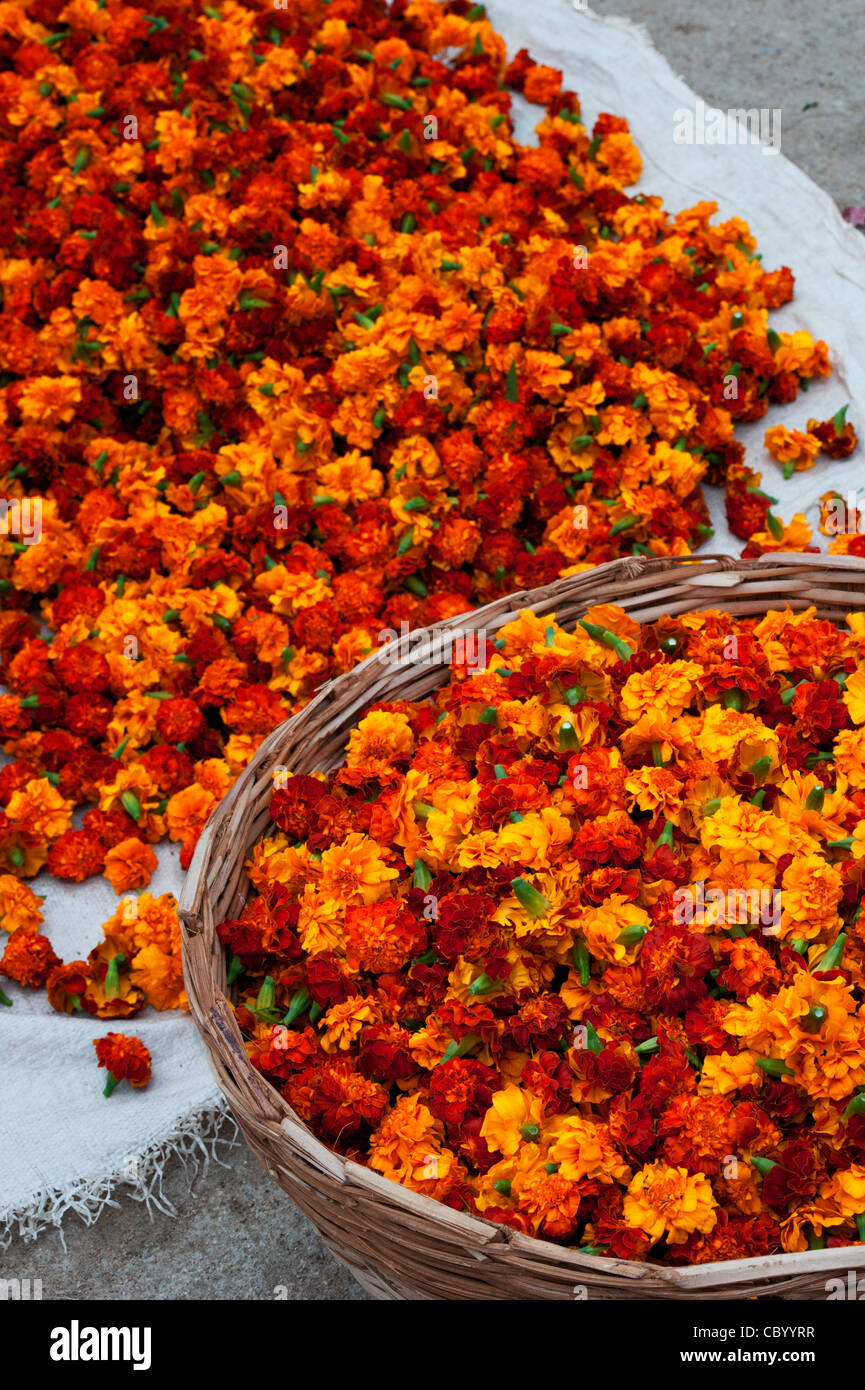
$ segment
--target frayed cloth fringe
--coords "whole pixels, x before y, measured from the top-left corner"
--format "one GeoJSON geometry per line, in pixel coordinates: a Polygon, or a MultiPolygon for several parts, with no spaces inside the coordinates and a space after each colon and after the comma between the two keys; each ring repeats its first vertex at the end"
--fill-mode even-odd
{"type": "Polygon", "coordinates": [[[169,1160],[176,1157],[189,1172],[191,1187],[200,1172],[205,1172],[212,1161],[224,1167],[218,1151],[236,1144],[238,1128],[223,1103],[211,1103],[187,1117],[161,1138],[151,1141],[141,1153],[128,1155],[115,1173],[99,1179],[82,1179],[59,1188],[41,1190],[25,1205],[0,1211],[0,1249],[6,1249],[15,1237],[31,1242],[46,1228],[57,1228],[65,1249],[62,1221],[72,1212],[87,1226],[92,1225],[107,1206],[119,1207],[118,1195],[145,1203],[152,1218],[154,1209],[172,1217],[177,1213],[163,1190],[164,1171],[169,1160]]]}

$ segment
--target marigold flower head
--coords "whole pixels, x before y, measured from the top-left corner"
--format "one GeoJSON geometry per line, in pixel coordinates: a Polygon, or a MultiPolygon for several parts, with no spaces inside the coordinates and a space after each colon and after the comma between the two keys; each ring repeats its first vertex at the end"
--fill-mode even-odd
{"type": "Polygon", "coordinates": [[[128,1080],[133,1087],[141,1088],[147,1085],[151,1078],[152,1065],[149,1051],[137,1037],[110,1032],[94,1041],[99,1067],[107,1069],[109,1074],[104,1093],[107,1097],[121,1080],[128,1080]]]}
{"type": "Polygon", "coordinates": [[[628,1224],[643,1230],[654,1241],[666,1234],[671,1243],[683,1242],[693,1232],[707,1233],[713,1229],[717,1221],[717,1206],[710,1182],[703,1174],[689,1174],[684,1167],[673,1167],[661,1161],[644,1166],[633,1178],[624,1200],[624,1215],[628,1224]]]}

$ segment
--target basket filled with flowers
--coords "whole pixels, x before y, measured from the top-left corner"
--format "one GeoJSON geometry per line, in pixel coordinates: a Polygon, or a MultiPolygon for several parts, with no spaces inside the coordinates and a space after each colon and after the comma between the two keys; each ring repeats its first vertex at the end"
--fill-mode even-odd
{"type": "Polygon", "coordinates": [[[506,598],[387,646],[321,692],[266,740],[203,831],[179,906],[189,1002],[232,1111],[255,1154],[367,1289],[383,1299],[805,1298],[865,1264],[865,927],[860,926],[865,834],[865,562],[851,557],[784,554],[753,559],[621,559],[506,598]]]}

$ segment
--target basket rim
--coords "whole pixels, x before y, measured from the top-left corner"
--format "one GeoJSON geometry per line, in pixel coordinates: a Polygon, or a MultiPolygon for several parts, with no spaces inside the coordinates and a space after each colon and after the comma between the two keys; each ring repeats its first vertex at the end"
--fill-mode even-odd
{"type": "MultiPolygon", "coordinates": [[[[843,1266],[850,1271],[865,1268],[865,1244],[679,1266],[582,1254],[579,1249],[515,1231],[483,1217],[449,1208],[426,1194],[415,1192],[336,1152],[315,1135],[271,1083],[251,1066],[228,998],[215,980],[212,960],[208,964],[214,1007],[202,1008],[189,964],[193,945],[205,929],[210,907],[206,869],[217,857],[236,803],[259,775],[269,777],[273,750],[340,694],[361,688],[374,665],[381,670],[393,640],[350,670],[324,684],[309,703],[270,733],[210,816],[199,839],[178,902],[185,980],[193,1017],[208,1047],[223,1052],[233,1082],[238,1068],[244,1073],[246,1099],[258,1102],[258,1122],[294,1142],[307,1162],[351,1187],[377,1188],[392,1206],[410,1208],[435,1224],[455,1228],[484,1245],[512,1244],[545,1265],[569,1266],[573,1272],[622,1278],[636,1286],[649,1281],[679,1292],[716,1289],[779,1276],[814,1275],[843,1266]]],[[[694,590],[692,603],[678,605],[677,611],[698,612],[739,593],[757,596],[768,590],[764,612],[786,608],[793,596],[801,609],[811,602],[803,584],[818,577],[829,583],[852,579],[862,591],[850,602],[850,609],[865,608],[865,557],[778,551],[744,561],[725,554],[672,557],[623,557],[555,580],[551,584],[513,592],[492,603],[412,631],[413,643],[421,645],[435,634],[469,625],[476,629],[485,615],[499,628],[522,610],[553,599],[575,580],[600,583],[621,577],[638,582],[642,597],[649,599],[680,590],[694,590]],[[747,585],[749,576],[762,582],[747,585]]],[[[820,596],[838,602],[838,595],[823,591],[820,596]]],[[[221,1090],[227,1091],[226,1081],[218,1077],[221,1090]]],[[[243,851],[244,863],[252,844],[243,851]]]]}

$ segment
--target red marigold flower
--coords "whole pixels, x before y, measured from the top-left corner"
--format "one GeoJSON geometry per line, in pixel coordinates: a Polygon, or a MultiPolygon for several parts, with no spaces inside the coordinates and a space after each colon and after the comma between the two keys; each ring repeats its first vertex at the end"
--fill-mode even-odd
{"type": "Polygon", "coordinates": [[[307,987],[314,1002],[324,1009],[335,1003],[341,1003],[356,991],[356,986],[350,979],[344,963],[331,952],[324,951],[308,955],[306,962],[307,987]]]}
{"type": "Polygon", "coordinates": [[[18,930],[9,937],[0,964],[0,975],[5,975],[23,987],[38,988],[43,986],[53,970],[62,963],[55,953],[48,938],[36,932],[18,930]]]}
{"type": "Polygon", "coordinates": [[[374,1128],[381,1119],[388,1104],[388,1092],[385,1087],[362,1076],[349,1059],[329,1059],[322,1065],[311,1101],[311,1119],[321,1125],[323,1131],[334,1139],[343,1142],[353,1136],[363,1125],[374,1128]]]}
{"type": "Polygon", "coordinates": [[[265,685],[244,683],[238,686],[233,698],[223,709],[223,718],[228,726],[239,733],[252,734],[266,734],[285,720],[287,712],[278,693],[265,685]]]}
{"type": "Polygon", "coordinates": [[[92,830],[74,830],[65,831],[48,849],[46,863],[50,872],[59,878],[79,882],[100,872],[103,866],[106,849],[100,837],[92,830]]]}
{"type": "Polygon", "coordinates": [[[776,1211],[783,1212],[795,1200],[809,1200],[816,1195],[821,1181],[825,1176],[825,1170],[813,1145],[805,1138],[793,1140],[775,1153],[775,1165],[763,1177],[761,1192],[762,1199],[766,1205],[776,1211]]]}
{"type": "Polygon", "coordinates": [[[564,1000],[558,994],[542,994],[526,1001],[508,1021],[507,1031],[518,1050],[533,1051],[553,1047],[561,1040],[567,1028],[568,1012],[564,1000]]]}
{"type": "Polygon", "coordinates": [[[110,668],[103,654],[87,643],[80,643],[66,649],[59,658],[55,667],[56,674],[62,685],[71,692],[100,692],[106,689],[110,680],[110,668]]]}
{"type": "Polygon", "coordinates": [[[103,811],[97,808],[91,808],[82,818],[82,828],[95,834],[106,848],[110,848],[135,835],[137,827],[135,820],[119,807],[109,811],[103,811]]]}
{"type": "Polygon", "coordinates": [[[311,820],[316,804],[326,792],[326,783],[310,776],[297,776],[288,779],[283,787],[274,792],[270,805],[270,815],[274,822],[293,842],[308,838],[311,820]]]}
{"type": "Polygon", "coordinates": [[[410,1033],[406,1030],[395,1025],[375,1024],[362,1029],[358,1067],[364,1076],[390,1082],[403,1080],[414,1073],[416,1068],[409,1051],[410,1033]]]}
{"type": "Polygon", "coordinates": [[[707,990],[705,976],[715,963],[712,948],[706,937],[686,923],[664,921],[655,924],[643,940],[639,960],[643,976],[647,1000],[650,1006],[662,1006],[674,1013],[685,1013],[707,990]]]}
{"type": "Polygon", "coordinates": [[[89,967],[85,961],[75,961],[57,965],[47,977],[46,986],[47,997],[52,1007],[59,1012],[71,1013],[80,1011],[82,1006],[81,1001],[89,979],[89,967]]]}
{"type": "Polygon", "coordinates": [[[170,744],[165,743],[155,745],[146,751],[141,758],[141,762],[160,790],[169,796],[194,782],[194,764],[188,755],[170,744]]]}
{"type": "Polygon", "coordinates": [[[159,701],[155,719],[156,727],[162,739],[168,744],[174,744],[193,741],[204,729],[205,720],[201,710],[192,699],[184,697],[174,697],[170,699],[159,701]]]}
{"type": "Polygon", "coordinates": [[[152,1068],[150,1052],[138,1037],[109,1032],[102,1037],[93,1040],[99,1067],[107,1069],[109,1073],[103,1094],[109,1097],[119,1081],[128,1080],[133,1087],[142,1088],[150,1081],[152,1068]]]}
{"type": "Polygon", "coordinates": [[[322,1055],[314,1029],[308,1026],[299,1032],[281,1025],[275,1025],[263,1036],[247,1042],[246,1047],[252,1065],[270,1079],[279,1078],[284,1079],[308,1066],[313,1058],[322,1055]]]}
{"type": "Polygon", "coordinates": [[[798,731],[803,738],[818,743],[832,742],[836,733],[841,729],[850,726],[849,712],[843,701],[838,684],[833,680],[807,681],[799,685],[793,697],[792,708],[798,731]]]}
{"type": "Polygon", "coordinates": [[[822,450],[832,459],[848,458],[855,449],[858,443],[857,433],[853,425],[844,421],[842,416],[840,429],[836,429],[836,417],[820,423],[814,419],[809,419],[806,430],[820,440],[822,450]]]}

